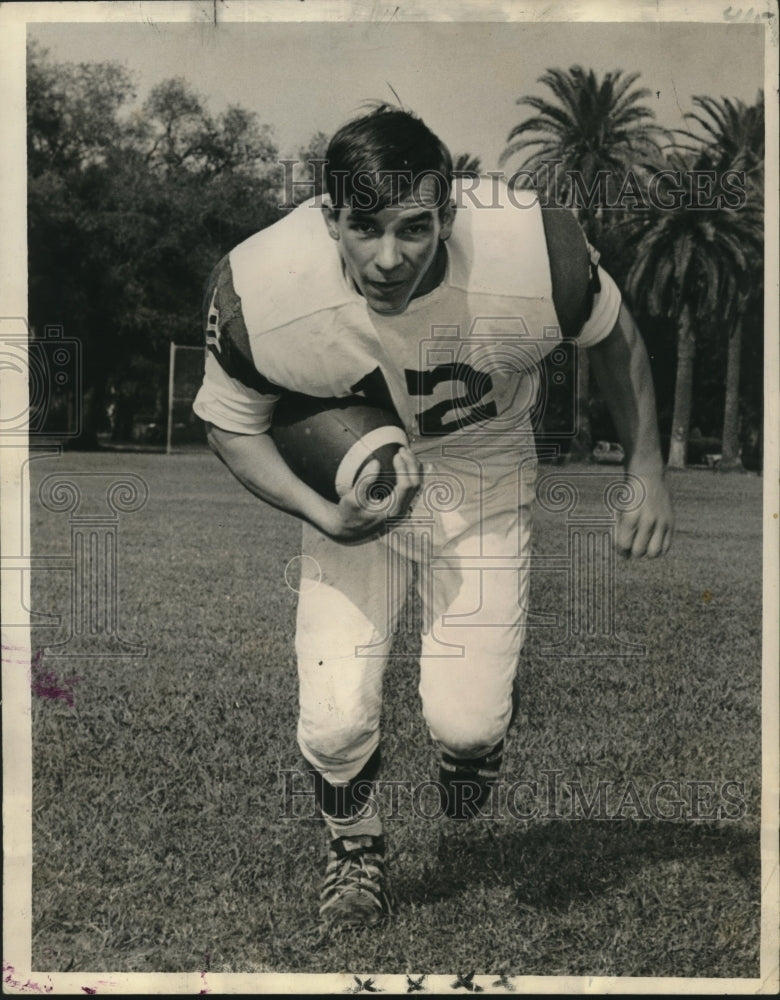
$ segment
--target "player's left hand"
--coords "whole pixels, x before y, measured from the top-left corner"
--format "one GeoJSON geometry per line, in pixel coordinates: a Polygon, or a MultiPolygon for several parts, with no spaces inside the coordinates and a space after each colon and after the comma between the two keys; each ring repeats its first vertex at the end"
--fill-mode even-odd
{"type": "Polygon", "coordinates": [[[340,499],[338,505],[327,505],[335,514],[327,526],[320,529],[337,541],[348,543],[380,536],[387,528],[388,522],[405,516],[421,484],[422,467],[408,447],[401,447],[394,456],[392,482],[385,479],[380,486],[382,472],[380,462],[376,459],[369,461],[351,490],[340,499]],[[378,493],[373,490],[380,485],[378,493]]]}
{"type": "MultiPolygon", "coordinates": [[[[408,447],[401,447],[393,457],[393,479],[391,485],[392,492],[389,497],[389,503],[381,503],[382,513],[386,520],[402,517],[408,513],[410,506],[421,487],[422,465],[408,447]]],[[[362,506],[371,509],[370,497],[372,484],[380,474],[379,462],[369,462],[364,471],[361,484],[356,492],[362,506]]]]}
{"type": "Polygon", "coordinates": [[[644,487],[645,497],[637,509],[617,514],[616,549],[627,558],[654,558],[666,554],[670,547],[673,534],[674,515],[670,495],[661,471],[648,474],[629,468],[630,473],[640,479],[644,487]]]}

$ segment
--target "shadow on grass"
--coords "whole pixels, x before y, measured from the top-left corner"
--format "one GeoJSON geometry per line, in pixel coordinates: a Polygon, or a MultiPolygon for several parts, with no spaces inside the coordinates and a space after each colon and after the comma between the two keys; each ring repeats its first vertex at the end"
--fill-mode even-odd
{"type": "Polygon", "coordinates": [[[398,896],[410,903],[426,903],[455,897],[471,886],[484,885],[494,879],[499,885],[514,887],[516,906],[565,911],[572,903],[616,889],[636,874],[662,864],[676,863],[682,867],[712,865],[722,874],[724,864],[735,879],[748,883],[743,890],[760,900],[760,855],[758,835],[735,826],[629,820],[609,821],[581,820],[570,822],[556,821],[489,835],[486,830],[441,839],[436,864],[424,872],[422,877],[397,884],[398,896]]]}

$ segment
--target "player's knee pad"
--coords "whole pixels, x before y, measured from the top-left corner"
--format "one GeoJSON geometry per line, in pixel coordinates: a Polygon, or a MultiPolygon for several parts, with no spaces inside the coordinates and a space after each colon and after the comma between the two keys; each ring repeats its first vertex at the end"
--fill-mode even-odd
{"type": "Polygon", "coordinates": [[[438,777],[438,784],[443,813],[450,818],[460,820],[472,818],[480,814],[488,801],[491,791],[499,776],[503,752],[503,739],[487,753],[477,757],[468,758],[454,757],[442,749],[438,777]]]}

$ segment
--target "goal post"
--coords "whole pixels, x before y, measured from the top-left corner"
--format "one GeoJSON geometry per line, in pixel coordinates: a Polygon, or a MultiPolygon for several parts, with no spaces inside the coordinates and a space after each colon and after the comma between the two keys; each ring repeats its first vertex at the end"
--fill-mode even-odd
{"type": "Polygon", "coordinates": [[[166,430],[166,454],[172,454],[175,447],[180,445],[203,444],[201,425],[192,411],[192,404],[202,381],[205,361],[205,349],[201,346],[180,345],[170,342],[169,349],[168,395],[166,430]]]}

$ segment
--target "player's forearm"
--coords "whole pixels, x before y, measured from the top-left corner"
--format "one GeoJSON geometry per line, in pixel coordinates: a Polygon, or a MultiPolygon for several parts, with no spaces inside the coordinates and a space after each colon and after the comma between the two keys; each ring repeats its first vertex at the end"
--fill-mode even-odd
{"type": "Polygon", "coordinates": [[[330,504],[294,475],[282,458],[268,433],[252,435],[227,432],[213,425],[207,425],[207,439],[210,447],[232,473],[251,493],[272,506],[321,527],[328,519],[330,504]]]}
{"type": "Polygon", "coordinates": [[[626,465],[629,470],[641,474],[663,475],[663,467],[658,430],[655,397],[648,355],[640,334],[626,306],[622,304],[616,325],[607,338],[589,349],[590,364],[609,408],[617,432],[626,455],[626,465]]]}
{"type": "Polygon", "coordinates": [[[364,494],[381,469],[378,459],[368,463],[361,477],[362,491],[355,486],[336,504],[323,498],[295,475],[281,456],[272,438],[266,433],[252,435],[229,433],[208,423],[207,438],[212,449],[238,480],[254,495],[273,506],[309,522],[322,532],[337,541],[349,543],[371,537],[385,529],[388,520],[405,513],[419,486],[420,465],[407,448],[400,448],[392,460],[397,484],[390,504],[369,502],[364,494]]]}

